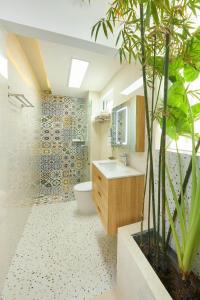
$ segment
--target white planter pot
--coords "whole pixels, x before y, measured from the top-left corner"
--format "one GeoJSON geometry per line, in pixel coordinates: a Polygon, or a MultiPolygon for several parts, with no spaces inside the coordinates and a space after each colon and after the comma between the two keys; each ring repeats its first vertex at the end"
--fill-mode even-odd
{"type": "Polygon", "coordinates": [[[140,232],[140,223],[135,223],[137,224],[133,224],[119,228],[118,233],[117,265],[117,284],[119,296],[119,300],[172,300],[172,297],[171,297],[153,269],[135,241],[131,235],[140,232]]]}

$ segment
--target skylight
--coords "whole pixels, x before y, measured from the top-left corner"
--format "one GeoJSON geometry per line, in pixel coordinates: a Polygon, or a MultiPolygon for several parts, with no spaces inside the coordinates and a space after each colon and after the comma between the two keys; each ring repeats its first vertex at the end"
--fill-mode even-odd
{"type": "Polygon", "coordinates": [[[80,88],[87,70],[89,63],[86,61],[81,60],[77,59],[72,59],[70,74],[69,81],[69,87],[74,88],[80,88]]]}
{"type": "Polygon", "coordinates": [[[0,54],[0,75],[1,75],[5,78],[7,79],[8,77],[8,71],[7,60],[4,56],[0,54]]]}
{"type": "Polygon", "coordinates": [[[134,82],[120,93],[123,95],[127,95],[126,96],[130,94],[138,89],[143,86],[143,79],[141,76],[139,79],[134,82]]]}

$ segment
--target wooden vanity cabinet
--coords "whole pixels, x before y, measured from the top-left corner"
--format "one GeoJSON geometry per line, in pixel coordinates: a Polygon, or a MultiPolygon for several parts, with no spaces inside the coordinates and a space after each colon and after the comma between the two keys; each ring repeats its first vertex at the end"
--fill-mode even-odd
{"type": "Polygon", "coordinates": [[[112,179],[108,179],[98,170],[94,164],[92,166],[93,200],[102,222],[104,226],[106,231],[109,235],[113,235],[117,233],[117,228],[122,226],[137,222],[141,220],[142,215],[141,215],[143,203],[144,183],[144,175],[127,177],[112,179]]]}

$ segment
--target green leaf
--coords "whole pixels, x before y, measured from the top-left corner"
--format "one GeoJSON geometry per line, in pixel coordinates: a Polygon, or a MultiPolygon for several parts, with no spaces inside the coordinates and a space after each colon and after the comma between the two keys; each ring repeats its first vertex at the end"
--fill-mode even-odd
{"type": "MultiPolygon", "coordinates": [[[[178,140],[179,137],[177,133],[177,130],[175,121],[177,121],[172,117],[174,116],[168,116],[167,120],[166,121],[166,126],[167,126],[166,130],[166,134],[173,140],[178,140]]],[[[161,123],[161,129],[162,127],[162,121],[161,123]]]]}
{"type": "Polygon", "coordinates": [[[147,5],[146,14],[146,21],[145,19],[146,26],[150,26],[151,11],[151,2],[149,1],[147,5]]]}
{"type": "Polygon", "coordinates": [[[130,41],[129,43],[128,55],[128,59],[129,65],[131,63],[132,57],[132,51],[130,41]]]}
{"type": "MultiPolygon", "coordinates": [[[[181,208],[184,221],[185,225],[186,228],[186,219],[185,202],[185,198],[183,190],[183,179],[182,170],[181,157],[179,152],[177,143],[176,142],[176,146],[178,161],[179,170],[180,184],[180,188],[181,202],[180,204],[181,208]]],[[[186,232],[185,233],[186,235],[186,232]]]]}
{"type": "Polygon", "coordinates": [[[157,9],[155,4],[154,1],[151,1],[151,11],[153,16],[154,22],[155,20],[156,25],[159,25],[159,19],[157,9]]]}
{"type": "MultiPolygon", "coordinates": [[[[200,176],[199,171],[198,169],[196,173],[195,171],[196,176],[195,179],[197,182],[197,184],[195,188],[194,193],[192,196],[191,203],[191,207],[189,217],[189,227],[187,236],[187,240],[186,247],[183,258],[183,268],[184,272],[187,272],[191,270],[193,261],[194,258],[200,245],[200,214],[198,213],[200,209],[200,200],[199,202],[200,196],[200,176]]],[[[193,154],[196,159],[196,156],[193,152],[193,154]]],[[[192,170],[193,172],[193,167],[192,170]]]]}
{"type": "Polygon", "coordinates": [[[121,36],[122,32],[121,29],[117,37],[115,45],[117,46],[121,36]]]}
{"type": "Polygon", "coordinates": [[[193,61],[193,63],[200,61],[200,41],[197,37],[193,37],[190,42],[188,46],[187,52],[187,56],[193,61]]]}
{"type": "Polygon", "coordinates": [[[113,29],[111,24],[109,20],[107,20],[107,25],[109,28],[111,32],[112,33],[113,33],[113,29]]]}
{"type": "Polygon", "coordinates": [[[97,25],[96,23],[92,28],[91,35],[92,38],[94,33],[94,32],[97,25]]]}
{"type": "MultiPolygon", "coordinates": [[[[164,74],[164,58],[161,56],[156,56],[155,59],[155,68],[159,74],[165,75],[164,74]]],[[[154,65],[154,57],[150,57],[148,60],[148,64],[153,67],[154,65]]]]}
{"type": "Polygon", "coordinates": [[[191,82],[197,79],[199,75],[199,71],[190,65],[188,64],[184,66],[184,77],[187,82],[191,82]]]}
{"type": "Polygon", "coordinates": [[[169,0],[165,0],[165,5],[168,10],[170,9],[170,4],[169,0]]]}
{"type": "Polygon", "coordinates": [[[176,120],[176,124],[175,127],[176,125],[177,134],[180,136],[187,135],[191,135],[191,124],[186,116],[184,120],[184,117],[182,120],[181,118],[176,120]]]}
{"type": "Polygon", "coordinates": [[[108,34],[105,22],[103,20],[102,26],[103,24],[103,30],[106,37],[107,38],[108,38],[108,34]]]}
{"type": "Polygon", "coordinates": [[[169,68],[171,72],[174,72],[179,70],[183,68],[184,67],[184,63],[182,58],[177,58],[173,60],[170,64],[169,68]]]}
{"type": "Polygon", "coordinates": [[[173,238],[175,242],[177,255],[179,267],[182,269],[182,262],[183,254],[182,256],[181,246],[179,240],[178,234],[176,230],[175,224],[174,224],[172,216],[170,210],[168,202],[168,199],[166,202],[166,208],[167,212],[170,225],[170,228],[171,226],[173,238]]]}
{"type": "Polygon", "coordinates": [[[200,25],[196,30],[194,34],[195,37],[199,40],[200,40],[200,25]]]}
{"type": "Polygon", "coordinates": [[[180,74],[180,70],[184,67],[184,63],[182,58],[177,58],[173,60],[169,65],[169,78],[171,81],[172,82],[179,81],[183,81],[183,77],[180,74]]]}
{"type": "Polygon", "coordinates": [[[166,164],[166,171],[169,183],[170,188],[173,198],[177,212],[177,214],[180,224],[181,234],[182,236],[183,250],[185,245],[186,239],[186,226],[182,210],[180,205],[178,201],[178,199],[173,182],[170,175],[169,170],[166,164]]]}
{"type": "Polygon", "coordinates": [[[96,29],[95,38],[95,42],[97,39],[98,34],[101,24],[101,22],[99,22],[96,29]]]}
{"type": "Polygon", "coordinates": [[[183,82],[174,82],[170,88],[169,87],[168,94],[168,105],[173,106],[171,107],[176,107],[184,111],[187,111],[186,93],[186,92],[183,82]]]}
{"type": "Polygon", "coordinates": [[[200,103],[198,103],[196,104],[191,106],[192,113],[194,120],[196,120],[200,118],[200,103]]]}
{"type": "Polygon", "coordinates": [[[121,62],[122,64],[123,60],[126,60],[126,56],[124,48],[123,47],[119,49],[120,60],[120,64],[121,62]]]}

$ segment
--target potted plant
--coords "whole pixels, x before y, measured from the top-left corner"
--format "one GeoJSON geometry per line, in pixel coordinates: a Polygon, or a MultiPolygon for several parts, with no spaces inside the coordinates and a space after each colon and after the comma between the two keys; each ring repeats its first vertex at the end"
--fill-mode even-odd
{"type": "MultiPolygon", "coordinates": [[[[140,247],[153,267],[146,279],[150,277],[156,278],[152,270],[155,270],[163,282],[167,281],[166,286],[174,299],[200,299],[200,293],[198,287],[199,280],[191,271],[192,260],[200,243],[199,235],[200,216],[197,212],[200,206],[200,179],[198,167],[196,161],[196,155],[200,142],[195,143],[198,137],[194,130],[194,122],[200,115],[200,104],[190,105],[188,98],[192,96],[199,99],[199,91],[190,89],[190,83],[198,78],[200,71],[200,29],[194,30],[194,24],[191,20],[195,18],[200,9],[199,0],[184,0],[180,1],[172,0],[145,0],[141,1],[133,0],[114,0],[110,5],[105,18],[100,19],[92,28],[92,35],[97,39],[100,30],[102,30],[106,37],[113,33],[117,26],[118,32],[116,43],[119,49],[120,62],[136,60],[141,63],[146,113],[146,125],[148,144],[145,194],[148,186],[148,208],[147,235],[144,231],[144,222],[141,222],[141,232],[137,247],[134,241],[134,250],[139,256],[139,261],[143,260],[142,267],[147,268],[142,257],[136,248],[140,247]],[[188,135],[192,140],[192,158],[184,179],[181,169],[181,163],[179,164],[180,188],[180,195],[176,193],[166,161],[166,141],[167,135],[176,140],[182,135],[188,135]],[[162,130],[160,142],[157,193],[156,191],[155,168],[153,148],[154,124],[156,120],[160,123],[162,130]],[[177,264],[180,271],[176,272],[170,255],[169,244],[171,232],[175,243],[177,264]],[[192,172],[192,190],[189,211],[185,209],[184,194],[192,172]],[[175,204],[175,211],[171,212],[168,201],[168,195],[166,189],[166,180],[168,180],[175,204]],[[172,281],[178,281],[176,289],[169,285],[167,275],[174,276],[172,281]],[[166,226],[170,222],[168,234],[166,226]],[[191,288],[192,284],[194,288],[193,295],[191,288]],[[179,222],[175,225],[177,217],[179,222]],[[176,230],[178,225],[180,233],[176,230]]],[[[154,284],[150,281],[148,296],[139,297],[135,294],[136,299],[160,299],[159,295],[170,299],[169,293],[162,292],[162,284],[158,289],[158,280],[155,286],[158,290],[151,291],[154,284]]],[[[134,264],[141,264],[136,259],[134,264]]],[[[123,252],[119,246],[119,251],[123,252]]],[[[140,272],[144,273],[140,267],[140,272]]]]}

